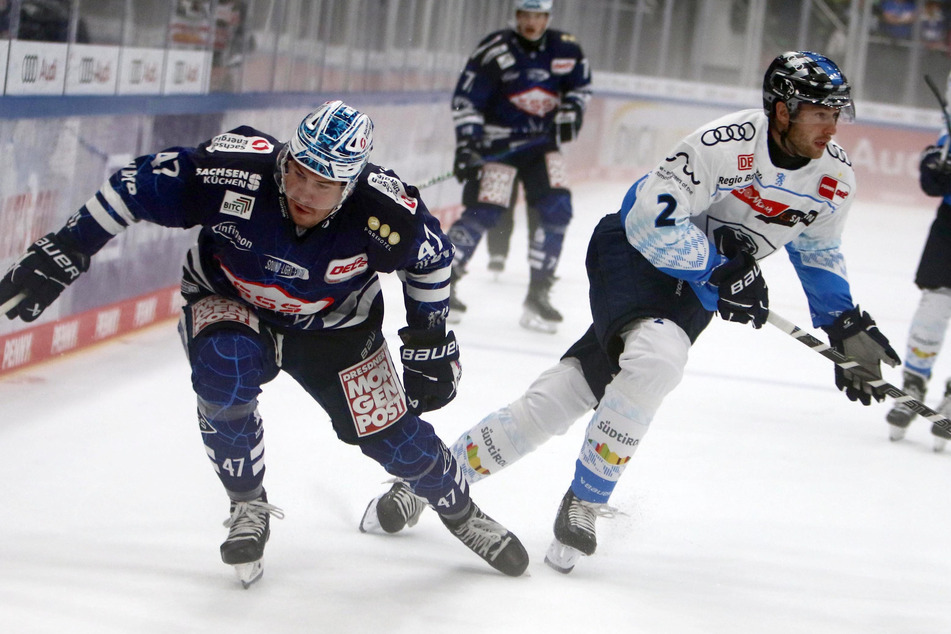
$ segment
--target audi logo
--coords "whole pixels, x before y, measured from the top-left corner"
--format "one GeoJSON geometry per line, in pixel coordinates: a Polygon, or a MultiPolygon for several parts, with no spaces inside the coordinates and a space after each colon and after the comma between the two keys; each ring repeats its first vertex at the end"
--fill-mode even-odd
{"type": "Polygon", "coordinates": [[[716,128],[705,131],[701,137],[701,142],[707,146],[712,146],[722,142],[752,140],[756,132],[755,126],[750,122],[746,122],[742,124],[733,124],[726,126],[720,126],[716,128]]]}
{"type": "Polygon", "coordinates": [[[28,55],[24,57],[22,65],[21,76],[23,83],[35,83],[39,76],[39,69],[40,67],[38,55],[28,55]]]}
{"type": "Polygon", "coordinates": [[[834,158],[840,161],[849,166],[852,165],[844,149],[839,146],[832,143],[828,143],[826,147],[827,152],[834,158]]]}

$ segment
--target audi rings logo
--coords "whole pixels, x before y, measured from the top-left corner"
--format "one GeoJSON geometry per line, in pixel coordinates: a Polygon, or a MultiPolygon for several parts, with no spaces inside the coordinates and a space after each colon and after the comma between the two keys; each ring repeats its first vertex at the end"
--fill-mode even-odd
{"type": "Polygon", "coordinates": [[[844,149],[833,143],[828,143],[826,147],[827,152],[834,158],[849,166],[852,165],[844,149]]]}
{"type": "Polygon", "coordinates": [[[23,59],[22,65],[21,78],[23,83],[35,83],[39,76],[40,65],[38,55],[26,55],[23,59]]]}
{"type": "Polygon", "coordinates": [[[726,126],[720,126],[716,128],[705,131],[701,137],[701,142],[707,146],[712,146],[722,142],[741,141],[752,140],[756,132],[755,126],[750,122],[746,122],[742,124],[733,124],[726,126]]]}

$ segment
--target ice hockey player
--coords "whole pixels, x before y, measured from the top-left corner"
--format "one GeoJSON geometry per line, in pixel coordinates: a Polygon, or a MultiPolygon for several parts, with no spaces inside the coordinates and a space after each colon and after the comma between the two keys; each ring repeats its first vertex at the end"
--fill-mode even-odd
{"type": "Polygon", "coordinates": [[[479,44],[459,78],[452,101],[456,140],[454,175],[464,185],[462,199],[465,210],[448,232],[456,249],[452,272],[449,322],[458,323],[468,307],[458,298],[457,287],[468,263],[486,230],[494,226],[502,214],[510,213],[521,181],[527,203],[538,211],[540,226],[530,238],[529,253],[530,281],[520,325],[529,329],[554,333],[563,316],[550,304],[550,291],[572,209],[560,145],[573,140],[579,132],[590,93],[590,68],[574,36],[548,28],[553,0],[515,0],[515,29],[506,29],[489,34],[479,44]],[[500,157],[485,163],[486,156],[500,157]]]}
{"type": "Polygon", "coordinates": [[[339,440],[354,445],[433,506],[450,532],[495,568],[508,575],[521,575],[529,560],[517,537],[483,513],[469,497],[468,485],[449,451],[420,413],[444,406],[455,396],[460,369],[456,337],[445,329],[452,245],[413,187],[407,186],[394,173],[369,163],[373,125],[368,116],[339,101],[328,101],[306,116],[286,144],[252,127],[242,126],[193,147],[175,147],[136,159],[116,173],[60,229],[37,240],[0,281],[0,303],[24,295],[7,316],[33,321],[89,266],[91,257],[111,239],[139,220],[170,227],[202,227],[185,259],[181,288],[185,303],[179,328],[191,367],[200,432],[207,454],[230,499],[229,534],[219,550],[224,563],[232,565],[245,587],[262,575],[262,557],[270,531],[270,516],[283,517],[282,511],[270,503],[264,488],[265,456],[258,398],[263,386],[283,369],[327,411],[339,440]],[[384,305],[378,273],[397,272],[403,281],[407,326],[400,331],[405,392],[381,331],[384,305]],[[213,176],[231,174],[226,185],[213,176]]]}
{"type": "MultiPolygon", "coordinates": [[[[951,315],[951,161],[948,156],[949,136],[943,133],[936,143],[923,151],[920,162],[919,182],[922,189],[929,196],[942,197],[920,258],[915,281],[922,293],[909,330],[903,371],[903,391],[919,401],[924,400],[935,363],[943,345],[951,315]]],[[[898,403],[887,413],[890,440],[897,441],[903,439],[916,413],[902,403],[898,403]]],[[[950,437],[940,426],[932,425],[933,447],[935,451],[943,451],[950,437]]],[[[946,382],[944,396],[936,411],[946,417],[951,416],[951,378],[946,382]]],[[[951,97],[951,74],[949,74],[945,98],[951,97]]]]}
{"type": "MultiPolygon", "coordinates": [[[[542,373],[519,399],[487,416],[459,438],[451,448],[472,483],[510,465],[556,434],[563,434],[580,417],[594,407],[576,464],[575,476],[558,509],[546,562],[558,571],[569,573],[582,555],[592,555],[597,547],[595,519],[612,511],[607,502],[667,394],[680,382],[691,346],[717,312],[722,319],[762,327],[768,316],[768,290],[757,261],[784,246],[806,293],[814,325],[827,331],[831,346],[880,373],[880,360],[894,367],[900,360],[867,312],[853,304],[839,242],[855,191],[855,177],[845,151],[832,139],[838,124],[854,116],[849,83],[834,62],[818,53],[786,52],[770,63],[763,83],[763,108],[736,112],[703,125],[673,148],[656,168],[632,185],[617,212],[605,216],[594,231],[586,254],[593,324],[554,366],[542,373]]],[[[836,366],[835,383],[849,398],[867,405],[885,396],[854,373],[836,366]]],[[[375,500],[381,514],[398,515],[393,499],[408,492],[398,485],[375,500]]],[[[390,530],[403,528],[398,521],[391,522],[390,530]]]]}

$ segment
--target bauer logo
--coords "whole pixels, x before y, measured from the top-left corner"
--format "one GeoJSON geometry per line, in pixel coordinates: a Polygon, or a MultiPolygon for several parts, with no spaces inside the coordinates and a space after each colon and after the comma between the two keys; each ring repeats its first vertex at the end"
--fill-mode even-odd
{"type": "Polygon", "coordinates": [[[246,219],[250,219],[255,200],[253,197],[235,192],[230,190],[226,190],[222,204],[219,211],[222,213],[246,219]]]}
{"type": "Polygon", "coordinates": [[[376,433],[390,426],[406,414],[407,410],[405,395],[385,345],[379,348],[371,357],[340,372],[339,376],[355,426],[357,437],[365,437],[376,433]]]}

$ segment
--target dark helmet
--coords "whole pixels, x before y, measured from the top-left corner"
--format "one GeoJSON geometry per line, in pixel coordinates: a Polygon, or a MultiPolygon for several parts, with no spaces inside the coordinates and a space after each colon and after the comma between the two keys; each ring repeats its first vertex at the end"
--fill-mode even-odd
{"type": "Polygon", "coordinates": [[[782,54],[774,59],[765,73],[763,85],[763,101],[764,109],[769,115],[773,115],[776,102],[784,102],[793,117],[800,103],[808,103],[831,107],[840,110],[840,120],[851,120],[854,116],[854,106],[852,101],[850,84],[837,65],[827,57],[810,51],[790,51],[782,54]]]}

